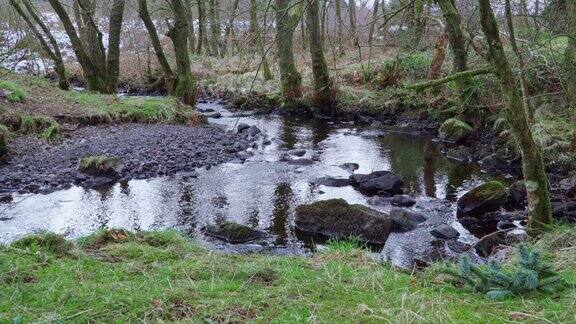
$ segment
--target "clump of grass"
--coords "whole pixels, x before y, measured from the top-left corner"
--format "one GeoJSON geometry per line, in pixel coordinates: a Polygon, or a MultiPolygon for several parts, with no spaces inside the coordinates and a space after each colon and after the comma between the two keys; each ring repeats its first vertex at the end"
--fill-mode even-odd
{"type": "Polygon", "coordinates": [[[24,102],[26,96],[24,90],[17,84],[11,81],[5,80],[0,80],[0,89],[8,91],[6,98],[9,102],[13,103],[17,103],[24,102]]]}
{"type": "Polygon", "coordinates": [[[78,166],[78,170],[85,173],[93,175],[98,175],[107,174],[112,175],[117,173],[122,167],[123,163],[121,159],[117,157],[113,157],[102,155],[95,156],[90,156],[82,157],[79,162],[78,166]]]}
{"type": "Polygon", "coordinates": [[[39,134],[43,132],[49,128],[59,128],[58,123],[53,119],[49,117],[40,115],[29,115],[23,114],[20,118],[20,125],[19,132],[27,134],[39,134]]]}
{"type": "Polygon", "coordinates": [[[47,233],[41,234],[27,236],[23,238],[12,243],[11,246],[16,248],[32,250],[33,251],[42,251],[52,253],[58,255],[66,255],[73,249],[73,244],[65,239],[62,235],[51,233],[47,233]]]}
{"type": "Polygon", "coordinates": [[[78,242],[79,245],[84,248],[95,249],[99,249],[107,245],[112,244],[129,242],[134,240],[134,234],[128,231],[121,229],[102,229],[86,237],[80,239],[78,242]]]}
{"type": "Polygon", "coordinates": [[[59,124],[53,124],[42,131],[41,136],[45,141],[49,142],[53,142],[59,140],[61,136],[59,124]]]}

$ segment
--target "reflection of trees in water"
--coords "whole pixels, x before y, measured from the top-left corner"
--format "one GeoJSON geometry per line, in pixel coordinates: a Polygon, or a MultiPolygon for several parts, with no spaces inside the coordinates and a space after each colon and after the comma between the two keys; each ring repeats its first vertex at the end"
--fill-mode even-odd
{"type": "Polygon", "coordinates": [[[295,131],[296,126],[294,120],[290,117],[284,117],[280,132],[280,138],[282,141],[281,147],[287,149],[293,149],[297,141],[296,130],[295,131]]]}
{"type": "Polygon", "coordinates": [[[420,170],[424,165],[424,160],[425,143],[428,141],[424,139],[390,134],[381,139],[380,144],[383,144],[379,147],[387,153],[392,172],[401,177],[404,183],[404,187],[407,192],[418,194],[422,193],[420,174],[420,170]]]}
{"type": "Polygon", "coordinates": [[[445,199],[449,201],[456,201],[457,197],[457,189],[463,185],[466,180],[470,179],[470,178],[474,171],[474,166],[470,164],[464,164],[448,162],[446,163],[447,175],[446,190],[446,195],[445,199]]]}
{"type": "Polygon", "coordinates": [[[289,183],[279,183],[276,188],[274,194],[274,204],[272,224],[272,229],[274,233],[277,236],[275,244],[278,245],[284,245],[287,243],[288,231],[287,225],[290,215],[291,204],[294,199],[294,193],[291,188],[289,183]]]}
{"type": "Polygon", "coordinates": [[[318,119],[314,119],[309,126],[312,132],[312,145],[313,149],[320,149],[319,144],[323,141],[327,139],[329,134],[331,130],[331,126],[327,124],[325,120],[318,119]]]}
{"type": "Polygon", "coordinates": [[[178,202],[178,212],[176,224],[179,227],[184,229],[187,233],[192,234],[197,224],[196,211],[197,201],[197,197],[195,191],[195,187],[193,184],[181,181],[178,186],[178,191],[180,195],[178,202]]]}
{"type": "Polygon", "coordinates": [[[287,149],[293,149],[298,141],[298,134],[303,128],[311,132],[311,138],[310,138],[313,149],[318,149],[320,143],[328,138],[331,130],[331,125],[328,125],[325,120],[313,119],[301,119],[297,120],[290,116],[283,118],[283,122],[281,127],[280,136],[283,143],[281,147],[287,149]]]}
{"type": "Polygon", "coordinates": [[[424,150],[423,178],[424,184],[424,189],[426,196],[436,198],[436,185],[434,176],[435,172],[435,157],[437,153],[431,142],[428,141],[425,143],[424,150]]]}

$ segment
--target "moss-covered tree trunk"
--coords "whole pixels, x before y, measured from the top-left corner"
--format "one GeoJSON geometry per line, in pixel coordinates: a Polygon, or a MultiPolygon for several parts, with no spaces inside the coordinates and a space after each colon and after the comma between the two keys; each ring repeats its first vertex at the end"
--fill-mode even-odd
{"type": "Polygon", "coordinates": [[[501,89],[506,108],[506,117],[522,157],[523,173],[528,195],[528,212],[529,216],[528,229],[530,233],[535,234],[542,232],[552,221],[552,216],[548,186],[548,181],[540,151],[534,140],[527,120],[525,111],[523,107],[521,93],[505,53],[499,34],[499,29],[489,0],[479,0],[479,8],[481,19],[481,24],[489,46],[489,59],[500,82],[501,89]]]}
{"type": "Polygon", "coordinates": [[[342,14],[342,10],[341,8],[342,4],[342,0],[334,0],[334,8],[336,17],[337,27],[337,38],[336,42],[338,49],[338,53],[341,57],[345,54],[344,43],[343,45],[344,39],[344,31],[342,14]]]}
{"type": "Polygon", "coordinates": [[[221,34],[220,15],[220,11],[219,0],[208,0],[209,7],[210,27],[211,32],[210,49],[211,47],[210,54],[213,56],[221,56],[221,49],[222,45],[221,34]]]}
{"type": "Polygon", "coordinates": [[[258,15],[257,16],[258,11],[257,0],[250,0],[249,15],[250,18],[249,23],[249,45],[253,48],[255,48],[256,44],[259,42],[259,38],[258,15]]]}
{"type": "Polygon", "coordinates": [[[418,49],[421,45],[421,43],[425,27],[426,17],[424,14],[424,0],[414,0],[411,7],[412,11],[409,23],[409,38],[408,42],[407,47],[411,49],[418,49]]]}
{"type": "MultiPolygon", "coordinates": [[[[453,70],[455,73],[459,72],[463,72],[467,70],[468,50],[465,37],[461,27],[461,17],[454,4],[454,0],[436,0],[441,9],[446,22],[446,28],[453,58],[453,70]]],[[[473,101],[473,79],[470,77],[463,77],[457,81],[457,88],[460,112],[464,114],[468,112],[467,106],[473,101]]]]}
{"type": "Polygon", "coordinates": [[[198,14],[198,35],[196,53],[201,54],[205,46],[208,46],[207,42],[206,19],[206,8],[205,0],[197,0],[198,14]]]}
{"type": "Polygon", "coordinates": [[[527,83],[525,74],[526,66],[523,55],[518,47],[516,40],[516,35],[512,17],[512,13],[510,0],[505,0],[505,13],[509,35],[510,43],[513,50],[517,58],[520,71],[520,83],[522,92],[524,108],[526,112],[527,119],[529,124],[534,124],[534,114],[530,100],[528,91],[527,87],[527,83]]]}
{"type": "Polygon", "coordinates": [[[59,47],[53,35],[49,29],[36,13],[37,10],[29,0],[23,0],[22,2],[26,10],[20,6],[19,1],[15,0],[9,0],[12,6],[29,27],[33,34],[39,42],[42,48],[52,60],[54,63],[54,70],[58,77],[59,88],[63,90],[69,90],[69,83],[66,74],[65,68],[59,47]],[[42,31],[42,33],[38,28],[39,26],[42,31]]]}
{"type": "Polygon", "coordinates": [[[125,4],[125,0],[114,0],[110,9],[108,47],[108,51],[106,61],[107,66],[106,67],[108,82],[108,93],[116,93],[118,85],[120,61],[120,39],[123,21],[125,4]]]}
{"type": "Polygon", "coordinates": [[[294,4],[289,0],[275,0],[276,32],[275,37],[280,75],[282,87],[282,94],[284,103],[290,105],[295,103],[301,98],[302,94],[301,77],[296,67],[293,49],[293,44],[294,32],[300,16],[301,6],[298,4],[294,4]]]}
{"type": "Polygon", "coordinates": [[[174,94],[182,99],[183,103],[194,107],[196,103],[196,86],[191,71],[190,60],[188,52],[188,21],[186,12],[182,0],[171,0],[171,3],[174,16],[174,24],[169,33],[170,38],[172,39],[174,50],[178,75],[174,94]]]}
{"type": "Polygon", "coordinates": [[[569,1],[566,3],[567,9],[567,25],[568,45],[565,51],[564,64],[565,73],[566,95],[567,101],[572,113],[574,132],[572,143],[572,150],[576,152],[576,1],[569,1]]]}
{"type": "Polygon", "coordinates": [[[333,115],[333,109],[335,96],[333,83],[330,77],[324,54],[319,23],[319,7],[318,2],[321,0],[309,0],[306,12],[306,19],[308,30],[309,45],[311,57],[314,83],[314,104],[321,109],[324,114],[329,115],[333,115]]]}

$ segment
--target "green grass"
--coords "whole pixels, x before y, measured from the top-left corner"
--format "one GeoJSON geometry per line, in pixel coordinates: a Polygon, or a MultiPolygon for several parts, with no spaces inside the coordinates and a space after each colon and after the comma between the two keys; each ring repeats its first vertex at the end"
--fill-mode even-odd
{"type": "Polygon", "coordinates": [[[37,236],[0,249],[0,321],[48,322],[52,321],[73,322],[104,321],[136,322],[175,321],[185,319],[197,321],[312,322],[464,322],[498,323],[515,319],[530,322],[576,322],[576,296],[574,267],[576,262],[576,230],[571,227],[560,227],[536,243],[536,247],[552,252],[547,255],[571,286],[558,295],[539,295],[496,302],[488,300],[481,294],[450,285],[433,269],[413,275],[399,271],[373,260],[350,242],[331,242],[327,250],[310,258],[266,255],[228,255],[204,250],[174,231],[131,233],[121,230],[101,231],[81,240],[72,248],[54,237],[49,240],[37,236]]]}
{"type": "Polygon", "coordinates": [[[0,89],[5,90],[7,90],[9,93],[6,98],[9,102],[14,103],[24,102],[26,96],[24,91],[22,87],[16,83],[8,80],[0,80],[0,89]]]}

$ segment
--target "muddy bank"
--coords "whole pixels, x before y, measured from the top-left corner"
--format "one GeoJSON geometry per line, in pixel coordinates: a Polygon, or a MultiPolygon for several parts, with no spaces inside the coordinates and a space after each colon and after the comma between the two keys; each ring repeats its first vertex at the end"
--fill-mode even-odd
{"type": "Polygon", "coordinates": [[[198,168],[207,168],[236,158],[239,153],[246,154],[245,150],[253,145],[253,138],[248,138],[247,134],[234,134],[212,126],[197,128],[175,125],[127,124],[83,127],[74,132],[72,137],[53,146],[36,139],[25,137],[16,138],[11,143],[11,155],[4,165],[0,165],[0,192],[48,192],[68,187],[72,184],[95,186],[100,182],[147,178],[184,172],[188,176],[194,176],[193,171],[198,168]],[[79,160],[85,156],[103,156],[121,158],[122,168],[114,178],[94,179],[78,170],[79,160]]]}

